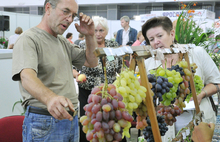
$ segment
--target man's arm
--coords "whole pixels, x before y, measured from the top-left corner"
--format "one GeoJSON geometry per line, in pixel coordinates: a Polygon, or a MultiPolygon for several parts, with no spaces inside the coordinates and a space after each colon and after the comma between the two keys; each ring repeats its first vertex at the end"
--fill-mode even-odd
{"type": "Polygon", "coordinates": [[[79,26],[76,22],[75,26],[78,32],[85,35],[86,45],[86,62],[84,64],[85,66],[90,67],[94,67],[98,65],[98,59],[93,52],[94,52],[96,47],[97,47],[97,43],[95,37],[95,29],[93,20],[88,16],[82,13],[79,14],[80,18],[80,24],[79,26]]]}
{"type": "Polygon", "coordinates": [[[41,102],[46,105],[48,110],[53,117],[60,120],[65,119],[69,119],[71,122],[73,119],[73,117],[66,111],[64,107],[70,107],[68,108],[72,111],[74,111],[74,107],[70,100],[69,99],[64,97],[65,96],[59,96],[57,95],[44,85],[37,76],[37,73],[32,69],[23,69],[20,74],[21,82],[23,87],[35,98],[41,102]]]}
{"type": "Polygon", "coordinates": [[[90,67],[96,67],[98,63],[98,59],[95,55],[94,52],[97,46],[97,45],[96,41],[95,36],[85,36],[86,40],[85,39],[86,43],[86,62],[84,64],[85,66],[90,67]]]}

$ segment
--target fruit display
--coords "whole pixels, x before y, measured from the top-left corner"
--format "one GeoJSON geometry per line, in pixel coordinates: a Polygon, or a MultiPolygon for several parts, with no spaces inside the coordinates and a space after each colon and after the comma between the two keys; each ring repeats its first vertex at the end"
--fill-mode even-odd
{"type": "MultiPolygon", "coordinates": [[[[170,90],[173,86],[173,84],[169,82],[168,83],[168,79],[164,77],[160,76],[157,76],[157,77],[153,74],[149,74],[148,77],[148,79],[152,86],[151,90],[154,92],[153,100],[155,105],[156,103],[157,97],[161,103],[163,100],[162,94],[163,96],[165,93],[169,93],[170,91],[170,90]]],[[[169,95],[171,94],[167,94],[169,95]]]]}
{"type": "Polygon", "coordinates": [[[168,86],[167,91],[168,89],[169,88],[170,90],[170,91],[166,93],[165,92],[162,96],[163,100],[161,99],[162,101],[160,102],[166,106],[169,106],[171,103],[176,97],[176,92],[178,88],[179,83],[183,81],[183,80],[179,72],[177,72],[174,70],[171,71],[167,69],[165,69],[161,67],[160,67],[156,70],[151,70],[150,73],[155,75],[156,77],[160,76],[168,79],[169,84],[167,84],[171,86],[171,84],[174,85],[170,88],[168,86]]]}
{"type": "Polygon", "coordinates": [[[137,121],[136,128],[142,130],[147,126],[148,126],[146,121],[147,115],[148,117],[147,112],[147,108],[145,104],[144,103],[143,101],[141,104],[139,104],[138,108],[134,110],[137,115],[136,119],[137,121]]]}
{"type": "MultiPolygon", "coordinates": [[[[148,125],[143,131],[144,138],[148,141],[146,142],[154,142],[154,139],[152,131],[151,123],[149,117],[147,119],[147,123],[148,125]]],[[[157,116],[157,118],[159,129],[161,136],[164,136],[167,131],[168,131],[168,127],[166,125],[164,118],[164,116],[157,116]]]]}
{"type": "Polygon", "coordinates": [[[86,137],[88,141],[98,142],[105,141],[121,141],[124,136],[130,137],[129,130],[131,126],[131,122],[133,121],[133,118],[128,112],[125,108],[125,104],[122,101],[122,96],[118,93],[116,92],[115,87],[114,85],[110,84],[108,85],[101,85],[93,88],[91,93],[88,98],[88,104],[84,106],[85,114],[85,115],[80,118],[80,121],[83,126],[83,132],[86,133],[86,137]]]}
{"type": "Polygon", "coordinates": [[[146,96],[146,92],[147,90],[145,87],[141,86],[139,82],[137,77],[134,76],[134,71],[130,71],[129,69],[125,69],[125,70],[121,72],[119,77],[117,77],[116,81],[113,83],[116,87],[116,91],[120,93],[123,97],[123,102],[125,103],[125,107],[128,111],[131,116],[133,112],[133,110],[138,108],[139,105],[146,96]]]}
{"type": "MultiPolygon", "coordinates": [[[[85,115],[80,118],[80,122],[82,123],[84,132],[88,141],[96,142],[109,141],[117,142],[122,140],[125,136],[129,138],[130,137],[129,130],[133,119],[132,115],[135,111],[137,115],[136,120],[136,128],[142,130],[145,139],[149,142],[154,142],[154,137],[156,141],[160,141],[160,136],[164,136],[168,129],[167,125],[172,126],[176,121],[176,117],[183,113],[183,109],[186,105],[184,101],[190,99],[192,95],[190,89],[190,81],[192,74],[194,80],[197,93],[201,92],[203,85],[201,78],[195,74],[197,66],[193,63],[189,65],[184,59],[170,68],[166,68],[166,61],[165,64],[165,68],[159,67],[153,70],[150,70],[150,74],[148,74],[146,80],[143,80],[144,83],[148,82],[149,84],[141,86],[133,71],[132,71],[126,67],[122,69],[121,73],[116,78],[113,84],[102,84],[99,86],[94,87],[88,99],[88,104],[84,107],[85,115]],[[153,128],[154,134],[151,132],[153,128]],[[149,111],[147,107],[150,107],[149,111]],[[155,111],[156,113],[156,119],[155,116],[155,111]],[[150,101],[153,100],[153,103],[150,101]]],[[[142,60],[137,60],[137,63],[140,68],[140,76],[145,71],[142,60]]],[[[131,69],[136,65],[133,61],[131,69]]]]}
{"type": "Polygon", "coordinates": [[[157,107],[159,108],[158,113],[163,116],[164,116],[164,117],[166,124],[172,126],[175,121],[176,123],[176,119],[175,117],[180,115],[182,112],[182,110],[177,106],[172,105],[168,106],[165,106],[161,104],[157,107]]]}
{"type": "MultiPolygon", "coordinates": [[[[196,75],[195,75],[193,80],[194,80],[196,92],[197,95],[201,93],[202,89],[204,86],[203,82],[200,76],[196,75]]],[[[192,96],[191,90],[190,88],[190,92],[186,98],[186,101],[189,102],[192,96]]],[[[189,85],[190,87],[190,84],[189,85]]]]}

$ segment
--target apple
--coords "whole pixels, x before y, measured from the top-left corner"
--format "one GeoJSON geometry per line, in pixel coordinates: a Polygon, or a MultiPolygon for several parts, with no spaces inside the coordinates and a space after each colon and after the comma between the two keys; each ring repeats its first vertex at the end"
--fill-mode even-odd
{"type": "Polygon", "coordinates": [[[86,75],[84,74],[80,74],[78,77],[78,81],[83,82],[87,81],[86,80],[86,75]]]}

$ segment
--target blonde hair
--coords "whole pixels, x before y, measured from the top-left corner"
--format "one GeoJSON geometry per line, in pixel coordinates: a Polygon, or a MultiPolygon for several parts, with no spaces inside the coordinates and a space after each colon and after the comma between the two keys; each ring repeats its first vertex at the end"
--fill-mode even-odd
{"type": "Polygon", "coordinates": [[[17,27],[15,31],[16,34],[21,34],[23,31],[21,27],[17,27]]]}
{"type": "Polygon", "coordinates": [[[142,34],[142,31],[139,31],[137,35],[137,39],[139,40],[139,38],[142,34]]]}

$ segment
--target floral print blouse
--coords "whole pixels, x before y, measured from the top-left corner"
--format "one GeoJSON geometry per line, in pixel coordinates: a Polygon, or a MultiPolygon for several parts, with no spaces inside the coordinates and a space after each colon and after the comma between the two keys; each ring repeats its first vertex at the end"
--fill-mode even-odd
{"type": "MultiPolygon", "coordinates": [[[[79,83],[78,86],[86,90],[91,90],[96,86],[101,85],[99,84],[104,83],[105,79],[102,65],[101,58],[99,58],[97,67],[91,68],[83,66],[80,73],[86,75],[87,79],[85,83],[79,83]]],[[[108,84],[112,84],[116,79],[116,73],[120,73],[120,72],[122,65],[122,58],[120,57],[115,57],[115,60],[111,61],[108,61],[107,57],[106,60],[106,68],[108,84]]],[[[117,47],[118,45],[116,41],[109,40],[105,39],[105,46],[108,47],[117,47]]],[[[86,47],[85,42],[79,44],[80,48],[85,49],[86,47]]]]}

